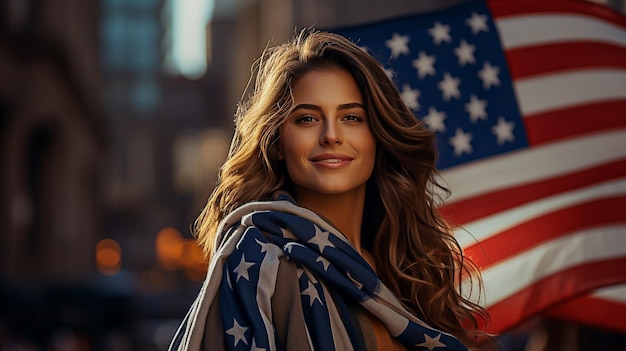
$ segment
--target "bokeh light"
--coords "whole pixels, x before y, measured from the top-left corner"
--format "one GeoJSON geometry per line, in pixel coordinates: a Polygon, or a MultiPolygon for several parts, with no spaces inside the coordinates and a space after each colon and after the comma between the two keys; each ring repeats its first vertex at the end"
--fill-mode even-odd
{"type": "Polygon", "coordinates": [[[156,253],[157,259],[161,267],[167,270],[174,270],[178,267],[178,263],[183,252],[183,241],[181,233],[177,229],[170,227],[166,227],[159,231],[156,238],[156,253]]]}
{"type": "Polygon", "coordinates": [[[96,264],[99,271],[103,274],[111,276],[117,274],[121,268],[122,256],[121,247],[114,239],[106,238],[98,242],[96,246],[96,264]]]}
{"type": "Polygon", "coordinates": [[[190,280],[197,281],[203,280],[207,270],[207,262],[203,255],[201,248],[198,246],[195,240],[188,238],[184,238],[176,228],[170,227],[165,227],[158,232],[156,239],[155,246],[157,259],[160,267],[166,270],[173,271],[180,269],[184,271],[186,275],[190,280]]]}

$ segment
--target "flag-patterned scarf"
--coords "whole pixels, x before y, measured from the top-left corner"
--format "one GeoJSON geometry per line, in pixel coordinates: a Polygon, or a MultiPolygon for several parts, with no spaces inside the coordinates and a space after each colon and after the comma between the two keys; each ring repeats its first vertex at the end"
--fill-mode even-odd
{"type": "MultiPolygon", "coordinates": [[[[372,268],[338,230],[313,212],[298,206],[286,194],[281,194],[276,201],[255,202],[244,205],[229,215],[220,226],[219,248],[211,261],[207,277],[198,296],[176,334],[169,350],[201,350],[203,334],[213,327],[223,329],[223,347],[229,350],[278,350],[286,348],[277,338],[271,305],[279,264],[295,264],[297,273],[294,283],[299,286],[306,336],[306,342],[311,350],[358,350],[358,336],[346,311],[348,303],[357,303],[377,318],[386,326],[390,334],[411,350],[468,350],[455,337],[431,327],[409,313],[380,281],[372,268]],[[207,317],[212,304],[219,304],[219,322],[207,317]]],[[[204,345],[204,349],[213,350],[212,345],[204,345]]]]}

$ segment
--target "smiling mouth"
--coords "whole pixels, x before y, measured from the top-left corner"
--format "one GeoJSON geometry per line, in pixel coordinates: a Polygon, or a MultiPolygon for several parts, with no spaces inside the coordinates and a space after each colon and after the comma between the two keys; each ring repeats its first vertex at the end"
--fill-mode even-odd
{"type": "Polygon", "coordinates": [[[329,159],[323,159],[315,160],[314,162],[332,163],[337,163],[345,161],[349,161],[347,159],[331,158],[329,159]]]}
{"type": "Polygon", "coordinates": [[[324,157],[322,158],[318,158],[311,160],[316,166],[324,168],[333,169],[338,169],[343,168],[347,166],[352,162],[353,158],[347,158],[328,157],[328,158],[324,157]]]}

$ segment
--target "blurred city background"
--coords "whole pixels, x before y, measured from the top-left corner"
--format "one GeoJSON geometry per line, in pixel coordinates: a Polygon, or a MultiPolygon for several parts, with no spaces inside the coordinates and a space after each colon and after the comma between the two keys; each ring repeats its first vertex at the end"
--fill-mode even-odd
{"type": "MultiPolygon", "coordinates": [[[[270,41],[283,43],[296,29],[311,26],[330,28],[364,23],[444,7],[463,0],[413,1],[303,0],[1,0],[0,5],[0,229],[0,350],[163,350],[198,291],[206,266],[189,230],[212,189],[218,167],[224,159],[232,131],[232,116],[250,76],[250,66],[270,41]]],[[[616,9],[624,12],[624,0],[608,1],[616,9]]]]}

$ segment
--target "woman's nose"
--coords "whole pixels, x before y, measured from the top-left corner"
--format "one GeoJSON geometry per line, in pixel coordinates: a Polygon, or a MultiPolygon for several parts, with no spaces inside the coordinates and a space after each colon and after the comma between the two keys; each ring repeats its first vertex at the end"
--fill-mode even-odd
{"type": "Polygon", "coordinates": [[[332,123],[326,123],[322,132],[320,139],[320,144],[324,145],[337,144],[342,144],[343,142],[340,128],[336,124],[332,123]]]}

